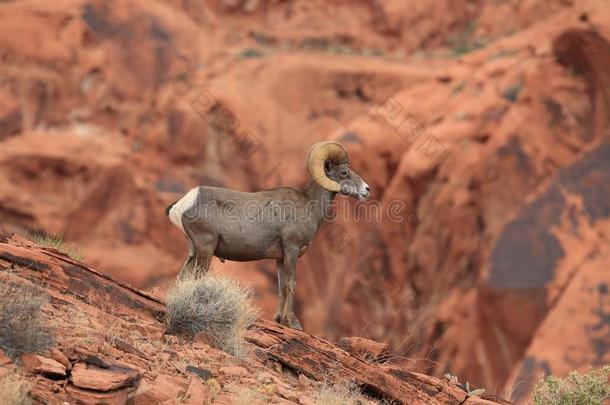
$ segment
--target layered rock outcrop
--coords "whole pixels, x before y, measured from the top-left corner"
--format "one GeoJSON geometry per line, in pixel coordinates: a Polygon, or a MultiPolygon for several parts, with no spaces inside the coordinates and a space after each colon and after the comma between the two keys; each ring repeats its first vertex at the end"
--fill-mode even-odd
{"type": "Polygon", "coordinates": [[[128,404],[153,404],[179,401],[191,404],[226,403],[248,389],[256,393],[257,401],[286,401],[311,404],[317,388],[322,383],[346,381],[355,384],[370,398],[408,404],[466,404],[491,405],[499,402],[490,397],[471,396],[452,382],[410,372],[397,366],[381,366],[374,361],[357,358],[322,339],[260,319],[246,335],[250,355],[238,360],[199,341],[184,341],[178,337],[165,335],[162,322],[164,307],[163,301],[120,282],[53,249],[39,247],[16,236],[0,242],[0,282],[18,284],[33,283],[41,294],[49,294],[53,299],[45,311],[51,327],[55,330],[57,342],[48,357],[25,353],[18,368],[7,359],[0,367],[2,374],[16,371],[33,380],[31,394],[36,403],[61,402],[128,404]]]}

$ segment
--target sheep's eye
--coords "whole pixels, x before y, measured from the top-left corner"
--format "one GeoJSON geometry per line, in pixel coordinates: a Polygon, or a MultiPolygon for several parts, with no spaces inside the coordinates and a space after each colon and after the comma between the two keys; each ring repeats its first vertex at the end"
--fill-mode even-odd
{"type": "Polygon", "coordinates": [[[342,177],[346,177],[348,176],[348,172],[346,170],[342,170],[340,173],[340,174],[342,177]]]}

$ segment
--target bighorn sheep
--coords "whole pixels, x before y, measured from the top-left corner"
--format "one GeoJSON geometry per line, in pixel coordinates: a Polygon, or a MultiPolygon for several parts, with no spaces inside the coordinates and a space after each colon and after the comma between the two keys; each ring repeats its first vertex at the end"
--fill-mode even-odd
{"type": "Polygon", "coordinates": [[[339,193],[365,200],[370,192],[369,186],[350,168],[347,150],[339,142],[329,141],[315,144],[311,149],[306,160],[306,168],[312,180],[303,190],[285,187],[250,193],[221,188],[201,186],[191,190],[184,196],[166,209],[166,213],[173,224],[183,231],[187,238],[189,254],[182,267],[179,277],[191,272],[198,278],[208,270],[212,257],[216,256],[222,260],[249,261],[264,259],[277,259],[279,298],[275,319],[279,323],[297,329],[303,329],[294,312],[293,305],[296,282],[295,277],[296,261],[307,249],[318,229],[331,213],[333,198],[339,193]]]}

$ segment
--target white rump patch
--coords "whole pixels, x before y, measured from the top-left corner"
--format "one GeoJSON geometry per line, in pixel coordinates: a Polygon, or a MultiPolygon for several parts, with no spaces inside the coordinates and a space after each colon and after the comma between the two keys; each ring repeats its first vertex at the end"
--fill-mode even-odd
{"type": "Polygon", "coordinates": [[[184,212],[191,208],[195,203],[199,194],[199,186],[191,190],[183,197],[175,203],[172,207],[169,212],[169,218],[172,223],[184,232],[182,220],[182,216],[184,212]]]}

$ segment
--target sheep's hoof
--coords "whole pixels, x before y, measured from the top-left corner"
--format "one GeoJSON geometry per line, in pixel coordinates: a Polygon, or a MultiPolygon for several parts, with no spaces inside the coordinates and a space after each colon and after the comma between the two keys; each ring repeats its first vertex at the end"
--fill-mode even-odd
{"type": "Polygon", "coordinates": [[[290,317],[286,319],[282,319],[281,315],[277,313],[274,317],[275,321],[280,324],[294,329],[303,331],[303,328],[299,320],[294,316],[290,317]]]}
{"type": "Polygon", "coordinates": [[[284,325],[294,329],[302,331],[304,329],[303,328],[299,320],[294,316],[289,318],[283,323],[284,325]]]}

